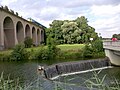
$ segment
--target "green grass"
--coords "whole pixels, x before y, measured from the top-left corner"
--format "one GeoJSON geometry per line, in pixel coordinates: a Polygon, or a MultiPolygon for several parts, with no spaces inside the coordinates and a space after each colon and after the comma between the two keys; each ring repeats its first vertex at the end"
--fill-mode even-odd
{"type": "MultiPolygon", "coordinates": [[[[84,48],[85,45],[83,44],[64,44],[60,45],[57,45],[58,49],[59,48],[63,51],[76,50],[78,50],[84,48]]],[[[46,48],[48,46],[41,46],[37,47],[27,48],[28,51],[35,50],[37,50],[41,48],[46,48]]],[[[13,51],[11,50],[7,50],[3,51],[0,51],[0,54],[4,53],[2,54],[7,53],[11,53],[13,51]]]]}
{"type": "Polygon", "coordinates": [[[57,47],[64,51],[73,50],[78,50],[84,48],[85,45],[83,44],[64,44],[62,45],[58,45],[57,47]]]}
{"type": "MultiPolygon", "coordinates": [[[[85,44],[63,44],[61,45],[57,45],[57,47],[61,49],[63,51],[67,51],[78,50],[82,50],[80,49],[84,48],[85,44]]],[[[27,48],[28,51],[35,50],[37,50],[41,48],[46,48],[48,46],[41,46],[37,47],[27,48]]]]}
{"type": "MultiPolygon", "coordinates": [[[[69,59],[74,60],[78,60],[82,59],[83,61],[83,59],[98,58],[104,58],[105,57],[104,52],[100,53],[101,54],[97,53],[93,54],[93,56],[89,57],[84,57],[83,51],[84,51],[85,44],[61,44],[63,45],[58,45],[56,46],[62,50],[59,52],[59,55],[57,55],[56,59],[60,60],[59,59],[65,60],[69,59]]],[[[42,48],[47,48],[47,46],[42,46],[42,45],[38,47],[26,48],[26,49],[30,55],[29,59],[31,60],[36,59],[35,57],[37,56],[35,56],[37,52],[38,51],[42,48]]],[[[5,51],[0,51],[0,60],[9,60],[10,58],[11,52],[14,50],[7,50],[5,51]]],[[[44,51],[43,55],[46,55],[44,51]]]]}
{"type": "Polygon", "coordinates": [[[7,50],[3,51],[0,51],[0,54],[7,54],[5,53],[9,54],[13,51],[11,50],[7,50]]]}

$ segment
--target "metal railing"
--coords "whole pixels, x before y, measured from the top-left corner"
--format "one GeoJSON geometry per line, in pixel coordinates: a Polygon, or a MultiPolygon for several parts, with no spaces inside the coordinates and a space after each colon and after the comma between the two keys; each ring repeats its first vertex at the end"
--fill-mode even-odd
{"type": "Polygon", "coordinates": [[[103,43],[103,47],[109,46],[116,47],[120,47],[120,40],[115,41],[109,40],[104,40],[103,43]]]}

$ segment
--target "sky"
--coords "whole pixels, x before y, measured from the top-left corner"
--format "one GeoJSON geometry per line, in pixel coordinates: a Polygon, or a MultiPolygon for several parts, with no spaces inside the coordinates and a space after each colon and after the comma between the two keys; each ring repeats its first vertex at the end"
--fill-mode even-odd
{"type": "Polygon", "coordinates": [[[88,22],[89,25],[95,28],[95,30],[98,34],[104,38],[111,38],[113,34],[119,34],[120,32],[120,0],[0,0],[0,5],[5,6],[5,5],[9,7],[11,9],[19,13],[19,15],[26,19],[31,17],[32,18],[37,21],[43,25],[47,27],[49,27],[49,24],[51,24],[53,20],[73,20],[77,18],[78,17],[84,16],[87,18],[88,22]]]}

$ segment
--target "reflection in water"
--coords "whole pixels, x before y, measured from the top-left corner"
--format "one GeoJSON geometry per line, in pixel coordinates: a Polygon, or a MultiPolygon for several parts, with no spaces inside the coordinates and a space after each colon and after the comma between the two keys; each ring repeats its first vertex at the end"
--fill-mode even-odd
{"type": "Polygon", "coordinates": [[[6,79],[9,74],[11,79],[15,79],[19,78],[21,82],[21,83],[26,84],[28,84],[34,81],[38,78],[38,74],[39,75],[37,70],[39,63],[37,62],[0,62],[0,73],[3,72],[4,74],[4,76],[6,79]]]}
{"type": "MultiPolygon", "coordinates": [[[[27,62],[29,61],[25,62],[21,61],[22,62],[17,62],[13,61],[15,62],[0,62],[0,73],[3,72],[4,72],[4,77],[8,77],[6,76],[10,75],[11,79],[15,79],[20,78],[20,82],[25,85],[30,85],[30,84],[35,82],[36,80],[41,81],[42,81],[38,70],[37,70],[39,65],[46,67],[47,67],[47,65],[43,63],[37,62],[38,61],[34,62],[31,61],[27,62]]],[[[56,80],[57,81],[66,82],[70,82],[68,83],[79,85],[83,85],[83,83],[85,80],[90,78],[90,76],[91,78],[93,74],[91,73],[86,73],[84,74],[78,74],[70,76],[65,77],[61,77],[56,80]]],[[[120,67],[115,67],[115,68],[103,70],[100,75],[100,77],[103,77],[106,73],[107,75],[106,82],[110,82],[108,81],[112,79],[110,78],[115,78],[119,80],[120,82],[120,67]]],[[[44,84],[45,86],[49,84],[49,82],[45,82],[44,84]]],[[[38,84],[36,84],[39,88],[40,81],[38,84]]],[[[51,89],[44,89],[47,90],[53,90],[51,89]]]]}
{"type": "MultiPolygon", "coordinates": [[[[83,83],[87,80],[92,79],[90,78],[94,77],[95,72],[98,73],[99,71],[100,70],[94,72],[90,72],[84,73],[74,75],[64,76],[62,78],[62,76],[56,79],[56,81],[69,83],[69,84],[73,85],[73,84],[81,86],[85,86],[85,83],[83,83]]],[[[105,75],[106,75],[105,82],[105,83],[109,84],[114,81],[115,81],[115,79],[118,81],[120,81],[120,67],[112,67],[114,68],[110,68],[102,70],[98,75],[98,76],[101,80],[104,76],[105,75]]]]}

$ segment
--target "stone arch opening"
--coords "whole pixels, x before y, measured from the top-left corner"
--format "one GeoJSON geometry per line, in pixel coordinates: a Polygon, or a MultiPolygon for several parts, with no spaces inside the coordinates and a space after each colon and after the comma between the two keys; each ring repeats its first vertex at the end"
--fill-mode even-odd
{"type": "Polygon", "coordinates": [[[39,43],[43,43],[44,41],[44,32],[45,31],[41,30],[41,42],[39,43]]]}
{"type": "Polygon", "coordinates": [[[32,35],[33,43],[35,46],[36,42],[36,34],[34,26],[32,29],[32,35]]]}
{"type": "Polygon", "coordinates": [[[14,29],[14,25],[13,21],[10,17],[6,17],[4,20],[3,24],[3,28],[4,32],[3,30],[4,34],[4,48],[11,48],[15,46],[15,38],[14,29]]]}
{"type": "Polygon", "coordinates": [[[25,28],[25,37],[31,37],[30,32],[30,26],[27,24],[25,28]]]}
{"type": "Polygon", "coordinates": [[[37,43],[39,46],[40,42],[40,30],[38,28],[37,33],[37,43]]]}
{"type": "Polygon", "coordinates": [[[18,20],[16,27],[16,32],[18,43],[22,43],[24,40],[24,33],[23,24],[19,21],[18,20]]]}

